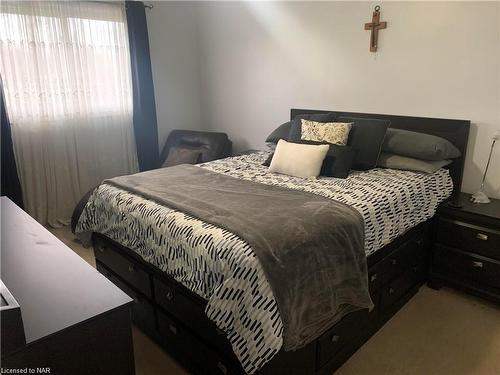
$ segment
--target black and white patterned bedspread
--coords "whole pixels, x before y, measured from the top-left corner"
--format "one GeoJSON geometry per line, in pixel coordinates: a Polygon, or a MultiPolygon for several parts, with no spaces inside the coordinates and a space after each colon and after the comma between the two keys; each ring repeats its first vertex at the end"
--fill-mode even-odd
{"type": "MultiPolygon", "coordinates": [[[[206,314],[221,330],[225,331],[234,351],[246,372],[251,374],[259,369],[279,351],[282,345],[282,324],[274,297],[258,260],[249,245],[235,235],[225,230],[110,185],[103,184],[94,192],[80,218],[76,233],[98,232],[135,251],[146,261],[156,266],[194,292],[207,300],[206,314]]],[[[308,180],[267,172],[267,168],[261,165],[268,155],[267,151],[254,154],[224,159],[203,164],[199,167],[238,178],[311,192],[351,205],[361,213],[365,221],[366,255],[371,254],[411,228],[433,216],[438,204],[451,194],[453,186],[448,171],[443,169],[429,175],[388,169],[376,169],[365,172],[353,172],[347,179],[321,178],[308,180]]]]}

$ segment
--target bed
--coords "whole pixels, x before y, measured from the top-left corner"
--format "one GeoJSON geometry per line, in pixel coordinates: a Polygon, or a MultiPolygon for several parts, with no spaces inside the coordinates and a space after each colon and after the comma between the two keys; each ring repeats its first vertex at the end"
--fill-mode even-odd
{"type": "MultiPolygon", "coordinates": [[[[427,267],[427,249],[431,232],[429,224],[438,204],[460,189],[469,125],[468,121],[435,119],[369,114],[338,113],[347,116],[389,118],[393,127],[438,135],[451,141],[463,153],[446,170],[442,169],[428,176],[412,172],[378,169],[367,172],[353,172],[347,180],[323,179],[312,181],[266,173],[262,163],[268,155],[264,152],[202,164],[198,167],[240,179],[305,191],[341,201],[356,208],[363,216],[365,224],[365,252],[367,257],[370,294],[375,306],[372,310],[362,309],[347,315],[311,343],[295,351],[282,351],[282,328],[276,303],[252,250],[244,241],[231,233],[183,213],[110,185],[103,185],[95,191],[91,209],[85,210],[78,224],[79,233],[92,229],[97,268],[136,300],[132,316],[138,325],[190,370],[199,373],[332,373],[414,294],[425,279],[427,267]]],[[[292,109],[291,117],[304,113],[317,113],[322,111],[292,109]]]]}

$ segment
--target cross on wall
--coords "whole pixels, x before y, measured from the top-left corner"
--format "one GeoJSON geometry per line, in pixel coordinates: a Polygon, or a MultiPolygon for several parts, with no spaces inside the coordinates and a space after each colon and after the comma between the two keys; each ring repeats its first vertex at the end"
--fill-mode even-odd
{"type": "Polygon", "coordinates": [[[372,22],[368,23],[364,25],[365,30],[371,30],[370,45],[370,52],[377,52],[379,30],[387,28],[387,22],[380,22],[380,6],[376,5],[374,9],[372,16],[372,22]]]}

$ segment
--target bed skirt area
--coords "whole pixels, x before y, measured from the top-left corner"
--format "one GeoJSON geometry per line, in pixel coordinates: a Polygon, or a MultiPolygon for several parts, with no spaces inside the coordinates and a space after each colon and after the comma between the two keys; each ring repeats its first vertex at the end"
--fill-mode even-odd
{"type": "MultiPolygon", "coordinates": [[[[135,324],[158,343],[190,372],[202,374],[244,374],[243,370],[226,337],[205,314],[206,301],[167,275],[156,267],[144,261],[134,252],[99,234],[93,234],[92,239],[98,270],[135,300],[132,312],[135,324]]],[[[416,293],[426,279],[431,230],[431,219],[418,225],[368,257],[369,288],[375,307],[372,311],[362,310],[349,314],[314,341],[305,347],[293,352],[281,351],[257,373],[262,374],[330,374],[338,368],[416,293]]]]}

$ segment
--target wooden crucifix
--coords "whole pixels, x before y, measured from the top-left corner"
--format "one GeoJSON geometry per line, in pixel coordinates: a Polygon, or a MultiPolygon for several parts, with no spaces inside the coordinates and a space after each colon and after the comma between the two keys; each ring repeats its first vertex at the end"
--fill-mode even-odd
{"type": "Polygon", "coordinates": [[[370,45],[370,52],[376,52],[378,44],[378,34],[379,30],[387,28],[387,22],[380,22],[380,6],[376,5],[372,17],[372,23],[365,23],[364,30],[371,30],[370,45]]]}

